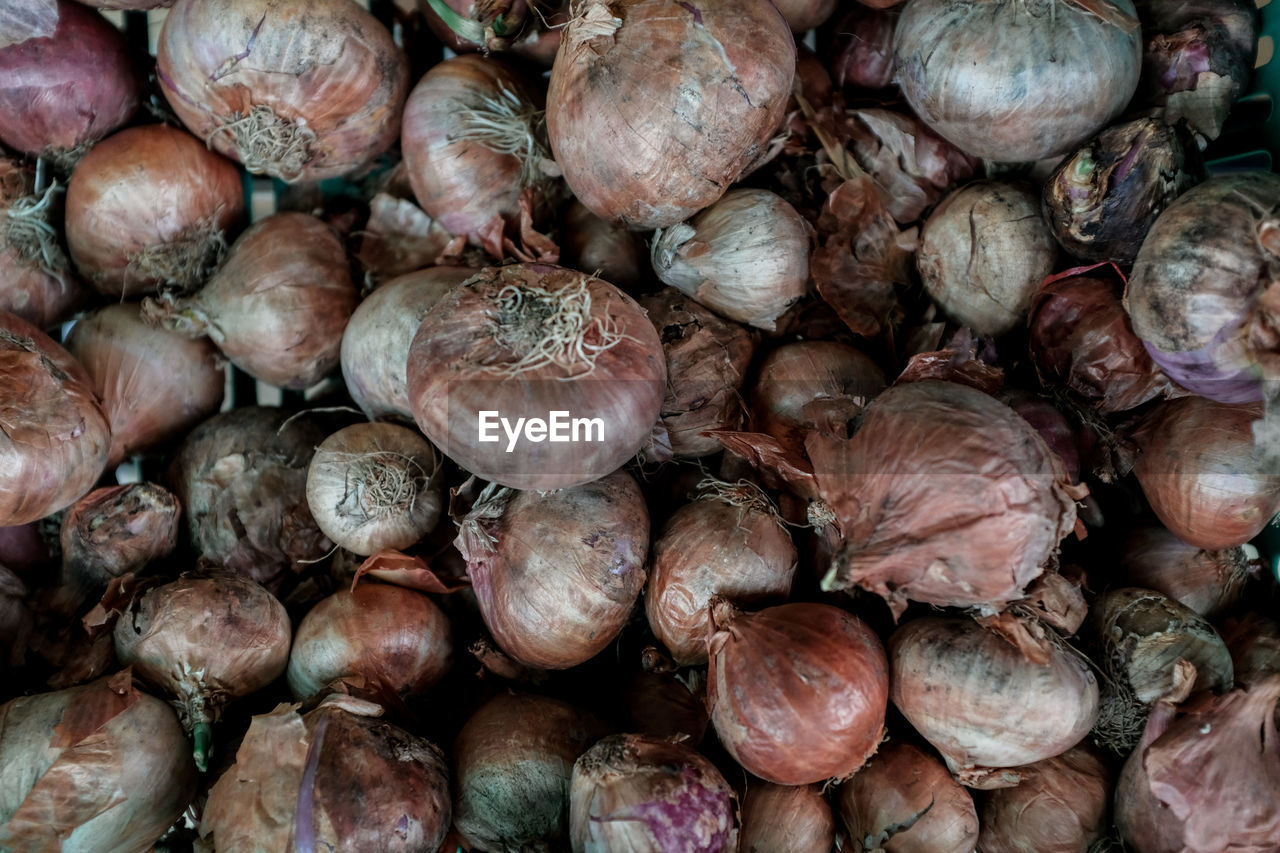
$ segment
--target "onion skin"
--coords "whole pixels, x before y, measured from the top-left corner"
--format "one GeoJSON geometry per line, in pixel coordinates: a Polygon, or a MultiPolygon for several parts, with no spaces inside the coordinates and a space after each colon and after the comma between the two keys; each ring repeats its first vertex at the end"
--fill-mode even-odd
{"type": "Polygon", "coordinates": [[[1237,683],[1248,687],[1270,676],[1280,674],[1280,622],[1254,612],[1236,620],[1229,620],[1221,633],[1232,653],[1237,683]]]}
{"type": "Polygon", "coordinates": [[[157,45],[157,73],[163,93],[174,111],[190,130],[218,152],[244,164],[248,170],[289,181],[314,181],[350,174],[387,149],[398,135],[409,75],[407,60],[384,27],[366,10],[343,0],[178,0],[166,17],[157,45]],[[293,136],[291,148],[251,144],[229,125],[256,113],[266,116],[261,134],[279,133],[293,136]]]}
{"type": "Polygon", "coordinates": [[[60,531],[63,579],[76,587],[82,601],[96,601],[107,588],[110,581],[131,572],[140,574],[152,563],[167,557],[177,547],[181,507],[175,495],[155,484],[143,482],[95,489],[67,509],[60,531]]]}
{"type": "Polygon", "coordinates": [[[880,640],[857,618],[831,605],[800,603],[785,604],[755,613],[737,613],[721,598],[711,603],[712,630],[708,633],[708,702],[712,724],[725,748],[747,771],[777,784],[799,785],[852,775],[876,751],[882,739],[888,695],[888,664],[880,640]]]}
{"type": "Polygon", "coordinates": [[[887,853],[972,853],[979,837],[979,822],[971,794],[951,777],[940,761],[911,744],[893,740],[880,749],[862,770],[841,785],[838,802],[840,814],[848,831],[854,853],[872,853],[883,850],[887,853]]]}
{"type": "Polygon", "coordinates": [[[153,292],[160,284],[187,290],[199,286],[219,260],[227,231],[237,226],[243,215],[243,188],[236,165],[214,153],[187,132],[160,124],[125,129],[93,147],[78,165],[68,185],[65,217],[68,248],[78,270],[99,293],[118,299],[153,292]]]}
{"type": "Polygon", "coordinates": [[[69,352],[79,360],[89,374],[111,426],[112,440],[107,466],[113,468],[135,452],[148,450],[182,435],[220,409],[225,391],[225,367],[213,344],[206,339],[192,340],[165,330],[153,328],[142,321],[137,303],[121,303],[100,308],[77,321],[64,342],[69,352]]]}
{"type": "Polygon", "coordinates": [[[562,264],[584,272],[595,274],[627,291],[632,291],[641,286],[651,274],[646,248],[636,234],[619,224],[609,222],[597,216],[575,199],[566,210],[560,239],[562,244],[562,264]]]}
{"type": "Polygon", "coordinates": [[[24,525],[68,506],[92,489],[106,467],[111,441],[109,425],[85,369],[58,344],[24,320],[0,310],[0,367],[7,380],[0,402],[0,527],[24,525]]]}
{"type": "Polygon", "coordinates": [[[1107,830],[1106,818],[1112,788],[1109,770],[1091,751],[1078,746],[1060,755],[1021,769],[1022,781],[1016,786],[988,792],[983,806],[978,847],[983,853],[1077,853],[1086,849],[1107,830]]]}
{"type": "Polygon", "coordinates": [[[1184,542],[1166,528],[1155,526],[1132,530],[1124,540],[1120,561],[1128,584],[1158,591],[1178,601],[1202,617],[1212,619],[1238,602],[1250,577],[1257,573],[1257,560],[1246,554],[1244,546],[1222,549],[1202,549],[1184,542]]]}
{"type": "Polygon", "coordinates": [[[570,840],[573,853],[605,853],[624,850],[639,853],[730,853],[738,849],[737,804],[735,795],[713,763],[686,745],[640,735],[624,734],[604,738],[575,761],[570,784],[570,840]]]}
{"type": "Polygon", "coordinates": [[[738,849],[743,853],[772,853],[783,850],[793,853],[830,853],[834,845],[835,821],[831,810],[818,786],[786,786],[767,783],[749,784],[742,802],[741,827],[738,849]]]}
{"type": "Polygon", "coordinates": [[[1255,447],[1251,424],[1262,417],[1261,404],[1227,405],[1196,396],[1163,402],[1147,416],[1133,436],[1140,452],[1132,469],[1159,521],[1185,542],[1205,549],[1232,548],[1251,540],[1280,510],[1280,476],[1267,474],[1260,462],[1262,451],[1255,447]]]}
{"type": "Polygon", "coordinates": [[[547,102],[547,126],[552,150],[574,195],[596,215],[636,230],[671,227],[715,202],[765,148],[783,120],[795,71],[795,46],[789,27],[775,7],[760,0],[706,0],[684,8],[675,0],[591,0],[567,27],[551,73],[547,102]]]}

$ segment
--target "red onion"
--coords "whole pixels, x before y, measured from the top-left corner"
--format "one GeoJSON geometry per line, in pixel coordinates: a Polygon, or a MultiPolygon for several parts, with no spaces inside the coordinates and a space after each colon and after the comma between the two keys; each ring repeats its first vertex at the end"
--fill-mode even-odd
{"type": "Polygon", "coordinates": [[[344,0],[178,0],[165,19],[157,47],[157,74],[166,99],[183,123],[215,150],[242,163],[251,172],[270,175],[288,182],[344,176],[365,165],[395,142],[408,86],[408,62],[385,28],[366,9],[344,0]]]}
{"type": "Polygon", "coordinates": [[[859,2],[851,5],[829,30],[830,46],[819,44],[820,54],[826,57],[834,83],[847,90],[888,88],[893,82],[894,69],[892,44],[898,13],[859,2]]]}
{"type": "Polygon", "coordinates": [[[570,840],[573,853],[603,853],[630,850],[658,853],[730,853],[738,849],[737,805],[735,795],[714,764],[686,745],[645,736],[624,734],[604,738],[575,761],[570,784],[570,840]]]}
{"type": "Polygon", "coordinates": [[[41,525],[38,521],[20,525],[0,527],[0,564],[15,572],[21,577],[34,578],[37,572],[42,572],[51,562],[53,558],[50,552],[50,544],[41,533],[41,525]]]}
{"type": "Polygon", "coordinates": [[[1166,528],[1155,526],[1132,530],[1125,538],[1120,558],[1126,581],[1131,585],[1158,591],[1178,601],[1203,617],[1213,618],[1239,601],[1248,580],[1259,573],[1260,563],[1256,549],[1249,545],[1209,550],[1185,543],[1166,528]]]}
{"type": "Polygon", "coordinates": [[[421,431],[447,456],[475,475],[512,487],[543,490],[587,483],[618,469],[647,443],[660,413],[668,374],[658,334],[636,302],[606,282],[574,271],[542,264],[517,264],[483,271],[452,291],[426,314],[411,346],[407,372],[410,403],[421,431]]]}
{"type": "Polygon", "coordinates": [[[745,769],[768,781],[794,786],[852,775],[876,751],[882,739],[889,687],[885,652],[877,636],[856,617],[828,604],[789,603],[754,613],[738,613],[725,599],[715,598],[710,605],[712,628],[708,635],[708,702],[711,720],[723,745],[745,769]]]}
{"type": "Polygon", "coordinates": [[[163,124],[125,129],[95,146],[76,168],[67,191],[66,228],[69,251],[78,270],[97,291],[117,299],[153,291],[160,286],[188,290],[200,286],[221,261],[229,231],[238,225],[243,212],[243,186],[234,164],[212,152],[190,134],[163,124]]]}
{"type": "Polygon", "coordinates": [[[774,6],[761,0],[700,0],[696,5],[675,0],[587,0],[570,21],[552,69],[547,100],[547,124],[551,147],[573,194],[595,214],[639,230],[674,226],[717,200],[766,147],[783,119],[795,70],[795,47],[788,25],[774,6]]]}
{"type": "Polygon", "coordinates": [[[156,484],[143,482],[95,489],[68,508],[60,529],[63,581],[74,585],[82,601],[96,601],[107,589],[110,582],[131,572],[141,574],[150,564],[166,558],[177,546],[181,508],[176,496],[156,484]]]}
{"type": "Polygon", "coordinates": [[[738,849],[743,853],[772,853],[783,850],[793,853],[830,853],[834,846],[835,822],[831,809],[818,786],[788,786],[765,783],[749,784],[742,802],[741,829],[738,849]]]}
{"type": "Polygon", "coordinates": [[[1077,853],[1088,848],[1104,834],[1107,828],[1106,819],[1112,786],[1109,771],[1098,757],[1082,746],[1019,770],[1022,780],[1016,787],[998,789],[987,794],[982,810],[981,833],[978,846],[982,853],[1077,853]]]}
{"type": "Polygon", "coordinates": [[[24,167],[17,161],[0,156],[0,309],[15,314],[38,328],[49,329],[61,322],[83,301],[87,291],[74,275],[61,244],[53,207],[59,187],[53,183],[41,193],[34,193],[34,171],[24,167]]]}
{"type": "Polygon", "coordinates": [[[648,255],[644,245],[637,235],[622,225],[606,221],[575,200],[567,208],[560,238],[563,252],[562,263],[566,266],[597,275],[627,291],[634,291],[651,275],[648,255]]]}
{"type": "Polygon", "coordinates": [[[775,5],[795,34],[802,34],[823,24],[833,13],[837,5],[837,0],[779,0],[775,5]]]}

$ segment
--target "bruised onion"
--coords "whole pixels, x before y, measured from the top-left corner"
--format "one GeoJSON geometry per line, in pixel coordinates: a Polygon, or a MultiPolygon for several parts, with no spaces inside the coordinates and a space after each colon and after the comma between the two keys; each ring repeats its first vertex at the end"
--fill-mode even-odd
{"type": "Polygon", "coordinates": [[[669,650],[675,662],[685,667],[707,661],[707,637],[711,622],[707,607],[713,596],[721,595],[742,606],[780,602],[789,596],[797,560],[796,548],[774,504],[762,490],[746,480],[733,485],[710,478],[701,482],[696,500],[675,511],[654,543],[644,607],[654,636],[669,650]]]}
{"type": "Polygon", "coordinates": [[[588,0],[568,24],[552,69],[547,98],[547,125],[551,148],[573,194],[596,215],[638,230],[671,227],[715,202],[765,148],[782,123],[795,71],[795,46],[789,27],[775,7],[764,0],[701,0],[696,5],[672,0],[588,0]]]}
{"type": "Polygon", "coordinates": [[[597,275],[627,291],[640,286],[649,275],[649,261],[644,245],[636,234],[620,224],[608,222],[593,213],[580,202],[575,200],[567,208],[560,237],[562,245],[562,263],[566,266],[597,275]]]}
{"type": "Polygon", "coordinates": [[[1100,838],[1107,829],[1106,819],[1111,792],[1111,775],[1100,759],[1086,748],[1076,747],[1060,755],[1020,769],[1021,781],[1013,787],[988,792],[982,809],[981,832],[978,847],[983,853],[1080,853],[1100,838]]]}
{"type": "Polygon", "coordinates": [[[854,853],[973,853],[979,834],[979,825],[974,803],[970,793],[951,777],[940,761],[910,743],[892,741],[881,748],[862,770],[841,785],[839,796],[839,811],[848,831],[854,853]]]}
{"type": "Polygon", "coordinates": [[[345,696],[329,696],[317,708],[302,716],[295,705],[279,705],[272,712],[254,717],[236,755],[236,761],[213,785],[199,825],[200,838],[217,850],[376,850],[388,853],[436,853],[449,830],[451,815],[448,770],[438,747],[423,738],[379,719],[382,707],[345,696]]]}
{"type": "Polygon", "coordinates": [[[6,768],[0,787],[0,847],[9,850],[92,850],[107,853],[139,853],[150,849],[179,817],[196,793],[197,778],[177,718],[167,704],[136,689],[128,670],[83,686],[16,698],[0,707],[0,767],[6,768]]]}
{"type": "Polygon", "coordinates": [[[608,646],[624,626],[643,587],[649,540],[649,515],[638,485],[629,474],[619,471],[589,484],[545,493],[488,488],[461,523],[456,545],[464,556],[483,621],[503,651],[523,665],[545,669],[565,669],[585,662],[608,646]]]}
{"type": "Polygon", "coordinates": [[[244,164],[249,171],[290,181],[311,181],[346,175],[368,163],[394,143],[408,86],[408,63],[388,31],[365,9],[346,0],[177,0],[165,19],[157,46],[157,75],[164,95],[181,121],[213,149],[244,164]]]}
{"type": "Polygon", "coordinates": [[[742,802],[741,829],[738,849],[743,853],[772,853],[783,849],[793,853],[830,853],[834,846],[835,822],[831,809],[818,786],[787,786],[768,783],[749,784],[742,802]]]}
{"type": "Polygon", "coordinates": [[[708,696],[711,721],[723,745],[746,770],[768,781],[794,786],[852,775],[876,751],[882,739],[889,686],[885,652],[878,638],[861,620],[831,605],[792,602],[753,613],[738,613],[725,599],[715,598],[710,605],[708,696]]]}
{"type": "Polygon", "coordinates": [[[587,483],[618,469],[648,442],[661,411],[667,372],[660,339],[640,306],[612,285],[588,275],[544,264],[517,264],[484,270],[447,294],[425,317],[410,348],[407,372],[410,403],[419,428],[444,454],[475,475],[510,487],[543,490],[587,483]]]}
{"type": "Polygon", "coordinates": [[[0,309],[15,314],[38,328],[49,329],[65,319],[83,300],[87,290],[72,271],[61,244],[55,207],[59,187],[53,183],[41,193],[34,193],[34,170],[25,169],[18,161],[0,157],[0,309]]]}
{"type": "Polygon", "coordinates": [[[142,321],[137,303],[121,303],[103,307],[78,320],[65,340],[66,348],[80,361],[89,374],[111,426],[112,442],[107,466],[114,467],[135,452],[143,451],[182,435],[221,408],[225,387],[224,363],[209,340],[191,340],[163,329],[153,328],[142,321]]]}
{"type": "Polygon", "coordinates": [[[1213,618],[1239,601],[1249,577],[1257,574],[1260,564],[1256,549],[1249,545],[1218,549],[1202,549],[1184,542],[1166,528],[1154,526],[1131,530],[1124,539],[1120,560],[1128,584],[1158,591],[1188,607],[1202,617],[1213,618]]]}
{"type": "Polygon", "coordinates": [[[144,482],[106,487],[94,490],[68,508],[62,523],[59,537],[62,553],[63,582],[73,584],[82,601],[97,601],[112,580],[131,572],[141,574],[152,563],[168,556],[177,546],[181,506],[173,494],[156,484],[144,482]]]}
{"type": "Polygon", "coordinates": [[[342,333],[359,300],[344,247],[334,229],[316,217],[298,212],[277,213],[254,224],[235,241],[220,268],[199,291],[187,298],[169,293],[143,301],[143,316],[147,321],[192,337],[207,336],[233,364],[263,382],[286,388],[303,389],[312,386],[340,364],[342,333]]]}
{"type": "Polygon", "coordinates": [[[164,125],[150,125],[123,130],[93,147],[73,172],[66,198],[66,231],[69,250],[76,267],[95,289],[116,299],[153,291],[159,286],[188,290],[203,284],[222,258],[229,231],[238,225],[243,213],[243,187],[235,164],[210,151],[190,133],[164,125]]]}
{"type": "Polygon", "coordinates": [[[783,198],[765,190],[743,188],[732,190],[688,221],[679,223],[655,233],[652,249],[652,263],[659,279],[727,318],[772,331],[778,317],[807,292],[809,277],[810,230],[805,220],[783,198]]]}
{"type": "Polygon", "coordinates": [[[603,738],[574,763],[570,786],[570,838],[572,853],[605,853],[628,850],[662,853],[730,853],[738,849],[737,805],[734,793],[713,763],[685,744],[640,735],[624,734],[603,738]]]}

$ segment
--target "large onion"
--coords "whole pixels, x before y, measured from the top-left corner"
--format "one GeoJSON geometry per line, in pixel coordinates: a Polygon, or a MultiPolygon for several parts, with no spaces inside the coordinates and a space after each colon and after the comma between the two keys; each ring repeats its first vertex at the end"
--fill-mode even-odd
{"type": "Polygon", "coordinates": [[[766,783],[750,783],[742,802],[741,827],[739,846],[740,853],[772,853],[783,850],[793,853],[830,853],[834,844],[835,820],[830,807],[818,785],[789,786],[766,783]]]}
{"type": "Polygon", "coordinates": [[[1125,538],[1120,558],[1126,580],[1131,585],[1158,591],[1180,602],[1201,616],[1212,618],[1235,604],[1240,598],[1251,575],[1256,575],[1260,564],[1256,549],[1249,545],[1220,549],[1202,549],[1184,542],[1166,528],[1155,526],[1133,529],[1125,538]]]}
{"type": "Polygon", "coordinates": [[[53,183],[41,193],[34,193],[35,171],[25,167],[18,161],[0,156],[0,309],[15,314],[38,328],[48,329],[58,324],[83,300],[87,290],[72,272],[59,238],[58,219],[55,209],[58,187],[53,183]]]}
{"type": "Polygon", "coordinates": [[[552,70],[547,101],[547,124],[552,150],[571,190],[586,207],[607,220],[618,220],[637,230],[673,226],[717,200],[763,150],[782,122],[795,70],[795,46],[786,22],[773,5],[762,0],[705,0],[695,6],[671,0],[588,0],[567,27],[552,70]]]}
{"type": "Polygon", "coordinates": [[[1099,758],[1086,748],[1078,747],[1020,770],[1022,780],[1017,786],[988,792],[983,807],[978,848],[984,853],[1077,853],[1088,848],[1104,834],[1111,791],[1111,774],[1099,758]]]}

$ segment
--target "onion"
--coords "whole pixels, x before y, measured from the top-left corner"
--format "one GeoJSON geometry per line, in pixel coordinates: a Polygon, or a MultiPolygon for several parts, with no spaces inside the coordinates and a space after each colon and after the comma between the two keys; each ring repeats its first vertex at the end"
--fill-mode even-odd
{"type": "Polygon", "coordinates": [[[574,763],[570,787],[570,840],[573,853],[603,853],[627,850],[669,853],[692,850],[696,853],[730,853],[738,849],[737,805],[735,794],[712,763],[686,745],[641,735],[625,734],[603,738],[574,763]]]}
{"type": "Polygon", "coordinates": [[[151,564],[167,557],[177,546],[181,508],[177,499],[172,493],[153,483],[143,482],[95,489],[68,508],[62,522],[60,534],[63,581],[73,585],[82,601],[96,601],[107,589],[110,582],[131,572],[141,574],[151,564]]]}
{"type": "Polygon", "coordinates": [[[41,193],[34,193],[34,171],[23,167],[19,162],[0,156],[0,311],[7,311],[41,329],[50,329],[66,318],[85,298],[87,291],[73,273],[60,241],[54,207],[58,186],[53,183],[41,193]]]}
{"type": "Polygon", "coordinates": [[[429,29],[443,44],[456,53],[461,53],[482,50],[487,54],[509,46],[509,40],[520,33],[530,15],[527,0],[417,0],[417,5],[429,29]]]}
{"type": "Polygon", "coordinates": [[[1109,127],[1085,142],[1063,159],[1041,189],[1046,220],[1059,244],[1069,253],[1081,259],[1132,264],[1152,223],[1174,199],[1203,180],[1205,170],[1197,148],[1184,127],[1170,127],[1153,118],[1140,118],[1109,127]]]}
{"type": "Polygon", "coordinates": [[[1080,441],[1076,430],[1057,406],[1039,394],[1023,389],[1007,388],[1000,392],[998,398],[1034,427],[1046,444],[1062,461],[1066,469],[1068,477],[1072,483],[1080,483],[1081,459],[1080,441]]]}
{"type": "Polygon", "coordinates": [[[1187,544],[1163,527],[1154,526],[1130,530],[1124,541],[1120,559],[1128,584],[1158,591],[1184,605],[1202,617],[1213,618],[1231,607],[1239,600],[1249,579],[1258,574],[1260,565],[1256,549],[1249,545],[1210,550],[1187,544]]]}
{"type": "Polygon", "coordinates": [[[0,707],[0,766],[7,768],[0,786],[0,846],[15,850],[92,850],[107,853],[132,853],[150,849],[178,818],[196,794],[197,776],[186,750],[182,730],[172,710],[159,700],[136,690],[128,670],[83,686],[17,698],[0,707]]]}
{"type": "Polygon", "coordinates": [[[668,373],[657,332],[634,300],[602,280],[544,264],[519,264],[483,271],[453,290],[426,315],[411,346],[407,372],[410,403],[419,428],[447,456],[475,475],[512,487],[544,490],[584,484],[610,473],[634,456],[648,441],[660,413],[668,373]]]}
{"type": "Polygon", "coordinates": [[[1099,704],[1098,682],[1083,659],[1048,631],[1038,651],[1044,662],[1035,662],[1007,639],[967,618],[923,617],[896,629],[889,642],[891,700],[908,721],[942,754],[949,768],[968,786],[1000,786],[1017,781],[1017,773],[1000,773],[999,768],[1014,768],[1058,755],[1080,742],[1094,724],[1099,704]]]}
{"type": "Polygon", "coordinates": [[[894,76],[893,35],[899,12],[885,10],[872,5],[859,2],[849,7],[835,25],[830,27],[830,45],[820,44],[821,53],[827,61],[834,83],[847,91],[862,89],[884,89],[892,85],[894,76]]]}
{"type": "Polygon", "coordinates": [[[71,257],[81,274],[97,291],[117,299],[153,291],[159,286],[188,290],[200,286],[221,261],[229,231],[238,225],[243,213],[243,189],[238,171],[231,162],[210,151],[189,133],[163,125],[150,125],[125,129],[95,146],[76,168],[67,190],[66,231],[71,257]]]}
{"type": "Polygon", "coordinates": [[[972,796],[947,773],[940,761],[911,744],[893,740],[879,750],[863,769],[840,786],[839,811],[851,837],[853,853],[872,853],[883,850],[889,853],[972,853],[979,837],[979,824],[972,796]]]}
{"type": "Polygon", "coordinates": [[[1228,620],[1221,634],[1231,651],[1237,683],[1248,687],[1272,674],[1280,674],[1280,622],[1252,611],[1240,619],[1228,620]]]}
{"type": "Polygon", "coordinates": [[[133,61],[122,33],[99,15],[70,0],[59,0],[56,5],[56,29],[8,46],[0,39],[0,141],[10,148],[33,157],[48,157],[66,173],[89,147],[128,122],[139,105],[143,79],[133,61]]]}
{"type": "Polygon", "coordinates": [[[358,302],[358,293],[352,281],[346,251],[333,227],[305,213],[288,212],[275,214],[254,224],[237,239],[220,268],[196,294],[186,298],[167,293],[158,298],[143,300],[143,317],[149,322],[194,337],[207,335],[233,364],[258,379],[283,388],[304,389],[315,384],[340,363],[342,333],[358,302]]]}
{"type": "Polygon", "coordinates": [[[375,704],[341,696],[330,696],[315,710],[300,716],[296,706],[280,705],[273,712],[253,717],[232,766],[213,784],[199,827],[200,837],[215,850],[376,850],[391,853],[435,853],[449,831],[451,816],[448,769],[438,748],[425,739],[376,718],[383,710],[375,704]]]}
{"type": "Polygon", "coordinates": [[[1132,0],[1073,0],[1063,3],[1038,3],[1030,7],[1020,0],[993,0],[976,4],[957,0],[909,0],[903,8],[894,36],[897,81],[910,106],[930,127],[971,155],[999,161],[1033,161],[1063,154],[1120,115],[1137,88],[1141,67],[1141,38],[1132,0]]]}
{"type": "Polygon", "coordinates": [[[1075,505],[1062,461],[1018,413],[978,390],[952,383],[928,380],[897,386],[878,396],[864,413],[860,429],[847,441],[809,439],[808,446],[821,495],[841,522],[846,541],[822,583],[825,589],[861,586],[884,597],[896,615],[902,614],[908,599],[942,606],[977,607],[990,613],[1021,597],[1027,584],[1038,576],[1076,520],[1075,505]]]}
{"type": "Polygon", "coordinates": [[[605,221],[576,200],[569,205],[565,214],[561,237],[564,265],[585,272],[590,272],[628,291],[640,287],[649,276],[650,268],[646,249],[636,234],[619,224],[605,221]]]}
{"type": "Polygon", "coordinates": [[[100,9],[109,10],[149,10],[170,7],[175,0],[76,0],[84,5],[100,9]]]}
{"type": "Polygon", "coordinates": [[[677,674],[675,664],[655,647],[649,645],[641,653],[641,670],[633,675],[624,687],[623,699],[632,731],[660,738],[686,738],[689,745],[696,745],[702,741],[709,721],[705,704],[705,679],[700,670],[689,670],[677,674]]]}
{"type": "Polygon", "coordinates": [[[784,849],[793,853],[830,853],[834,846],[835,822],[831,809],[817,785],[788,786],[765,783],[750,784],[742,801],[741,829],[738,849],[743,853],[773,853],[784,849]]]}
{"type": "Polygon", "coordinates": [[[713,203],[767,147],[783,119],[795,71],[795,48],[789,27],[773,5],[762,0],[710,0],[682,6],[678,0],[588,0],[567,26],[551,75],[547,100],[547,126],[552,150],[574,195],[597,216],[640,230],[671,227],[713,203]]]}
{"type": "Polygon", "coordinates": [[[523,665],[545,669],[564,669],[583,663],[607,647],[623,628],[643,587],[649,539],[648,509],[633,477],[620,471],[591,483],[544,494],[489,487],[462,522],[456,544],[465,559],[483,621],[503,651],[523,665]]]}
{"type": "Polygon", "coordinates": [[[1132,470],[1159,520],[1183,541],[1201,548],[1228,548],[1243,544],[1257,535],[1280,509],[1280,476],[1269,474],[1261,463],[1262,451],[1253,445],[1252,424],[1263,414],[1260,404],[1226,405],[1197,396],[1163,402],[1145,418],[1133,437],[1140,451],[1132,470]]]}
{"type": "Polygon", "coordinates": [[[495,697],[470,716],[459,733],[454,748],[455,783],[454,824],[470,846],[495,853],[563,850],[569,838],[569,788],[574,761],[604,733],[600,724],[572,706],[552,698],[534,695],[505,693],[495,697]]]}
{"type": "Polygon", "coordinates": [[[0,311],[0,373],[6,380],[0,392],[0,527],[27,524],[66,507],[89,491],[105,469],[111,442],[109,423],[93,391],[92,382],[82,366],[48,336],[16,316],[0,311]]]}
{"type": "Polygon", "coordinates": [[[668,434],[672,453],[677,457],[699,457],[714,454],[723,448],[718,439],[702,433],[718,429],[735,429],[741,425],[743,408],[739,394],[755,346],[750,333],[738,324],[723,319],[672,288],[665,288],[658,293],[641,296],[638,301],[657,330],[663,345],[668,372],[668,385],[661,411],[661,422],[668,434]]]}
{"type": "Polygon", "coordinates": [[[53,560],[50,550],[52,543],[48,542],[41,532],[42,524],[38,521],[21,525],[0,527],[0,564],[13,571],[21,577],[35,579],[37,572],[43,572],[53,560]]]}
{"type": "Polygon", "coordinates": [[[823,24],[833,13],[837,5],[837,0],[779,0],[775,5],[795,34],[802,34],[823,24]]]}
{"type": "Polygon", "coordinates": [[[999,789],[987,794],[982,812],[979,848],[983,853],[1080,853],[1101,837],[1107,829],[1106,818],[1111,791],[1110,773],[1100,759],[1085,748],[1076,747],[1060,755],[1021,769],[1022,781],[1015,787],[999,789]]]}
{"type": "Polygon", "coordinates": [[[984,181],[970,184],[952,193],[931,213],[922,230],[917,266],[926,291],[953,320],[971,327],[979,335],[1002,335],[1021,323],[1038,287],[1054,268],[1058,247],[1040,214],[1040,201],[1027,187],[1000,181],[984,181]]]}
{"type": "Polygon", "coordinates": [[[333,547],[316,526],[307,505],[305,494],[306,471],[315,448],[326,433],[310,419],[291,417],[288,411],[264,407],[242,407],[216,415],[195,428],[182,443],[169,474],[185,512],[191,542],[202,558],[238,572],[274,589],[286,582],[285,572],[322,558],[333,547]]]}
{"type": "Polygon", "coordinates": [[[181,121],[212,148],[243,163],[249,171],[288,181],[311,181],[351,174],[387,149],[395,140],[408,87],[408,62],[385,28],[363,8],[346,0],[178,0],[164,21],[157,47],[157,74],[165,97],[181,121]]]}
{"type": "Polygon", "coordinates": [[[697,498],[671,515],[654,545],[644,607],[653,633],[681,666],[697,665],[707,661],[707,641],[711,620],[707,606],[714,595],[723,596],[742,606],[782,602],[789,596],[797,562],[796,548],[772,501],[760,488],[745,480],[732,484],[709,478],[700,483],[697,498]]]}
{"type": "Polygon", "coordinates": [[[111,425],[112,439],[108,467],[112,469],[127,457],[183,435],[202,420],[215,414],[222,405],[225,387],[224,364],[212,343],[206,340],[190,340],[165,330],[152,328],[142,321],[137,303],[121,303],[100,308],[77,321],[64,342],[69,352],[84,365],[111,425]]]}
{"type": "Polygon", "coordinates": [[[185,728],[193,734],[195,763],[202,772],[207,769],[210,754],[211,724],[218,721],[226,704],[266,687],[283,673],[289,658],[291,623],[283,605],[260,584],[239,575],[218,573],[201,576],[189,575],[145,592],[116,623],[114,630],[116,652],[122,664],[132,665],[141,678],[170,694],[185,728]]]}
{"type": "Polygon", "coordinates": [[[882,739],[888,694],[887,663],[880,640],[861,620],[829,604],[789,603],[754,613],[739,613],[725,599],[715,598],[710,605],[712,627],[707,640],[709,657],[708,702],[712,724],[725,748],[747,771],[777,784],[800,785],[851,775],[876,751],[882,739]]]}
{"type": "Polygon", "coordinates": [[[0,675],[7,677],[14,671],[19,670],[26,661],[28,638],[32,630],[34,616],[30,604],[29,590],[17,572],[0,563],[0,647],[7,650],[0,658],[0,675]]]}
{"type": "Polygon", "coordinates": [[[689,220],[655,233],[652,249],[652,263],[659,278],[709,308],[733,320],[772,331],[778,318],[808,291],[809,273],[810,227],[791,205],[772,192],[755,189],[734,189],[689,220]]]}

